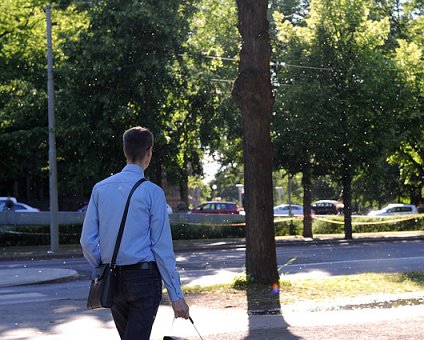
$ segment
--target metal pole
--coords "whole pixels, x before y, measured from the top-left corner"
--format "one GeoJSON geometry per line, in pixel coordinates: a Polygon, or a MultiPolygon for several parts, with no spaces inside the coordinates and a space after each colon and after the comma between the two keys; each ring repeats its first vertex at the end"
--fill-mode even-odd
{"type": "Polygon", "coordinates": [[[293,222],[293,219],[290,218],[294,215],[292,214],[291,197],[291,176],[292,175],[288,174],[288,196],[289,212],[290,222],[289,229],[289,233],[290,235],[294,235],[296,234],[295,229],[293,222]]]}
{"type": "Polygon", "coordinates": [[[278,196],[278,204],[282,204],[284,203],[283,200],[283,187],[281,186],[276,186],[275,188],[277,192],[278,196]]]}
{"type": "Polygon", "coordinates": [[[292,216],[291,201],[291,176],[289,173],[288,178],[288,198],[289,210],[289,214],[290,218],[292,216]]]}
{"type": "Polygon", "coordinates": [[[54,98],[53,62],[52,43],[52,26],[50,6],[47,4],[46,9],[47,37],[47,84],[48,106],[48,122],[49,144],[49,180],[50,202],[50,235],[51,247],[50,252],[53,253],[57,252],[59,245],[58,211],[57,173],[56,160],[56,150],[55,127],[54,98]]]}

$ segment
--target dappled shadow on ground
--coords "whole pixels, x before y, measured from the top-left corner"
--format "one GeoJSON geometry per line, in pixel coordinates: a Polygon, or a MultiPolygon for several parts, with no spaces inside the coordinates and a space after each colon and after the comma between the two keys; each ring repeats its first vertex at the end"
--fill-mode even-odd
{"type": "Polygon", "coordinates": [[[117,335],[109,310],[104,310],[88,311],[85,306],[86,300],[56,300],[52,301],[48,301],[0,306],[0,315],[2,315],[0,323],[0,338],[5,340],[10,339],[29,339],[36,340],[41,339],[81,339],[102,338],[103,340],[116,339],[117,335]]]}
{"type": "Polygon", "coordinates": [[[291,333],[288,328],[289,326],[282,315],[280,301],[279,290],[277,286],[272,287],[272,286],[250,284],[247,289],[247,300],[249,327],[249,334],[245,339],[253,340],[254,339],[300,339],[300,338],[291,333]]]}

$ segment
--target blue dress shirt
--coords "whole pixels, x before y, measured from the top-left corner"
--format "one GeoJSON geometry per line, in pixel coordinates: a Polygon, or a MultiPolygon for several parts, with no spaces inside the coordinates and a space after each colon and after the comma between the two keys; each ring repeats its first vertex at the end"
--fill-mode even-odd
{"type": "MultiPolygon", "coordinates": [[[[136,190],[131,199],[125,227],[116,262],[117,265],[128,265],[140,262],[156,262],[171,301],[175,301],[183,298],[179,275],[177,271],[165,196],[163,190],[155,184],[149,181],[144,181],[136,190]]],[[[94,186],[85,216],[80,242],[85,257],[93,268],[97,267],[102,263],[109,263],[111,260],[126,201],[129,193],[134,184],[140,179],[144,177],[144,171],[139,165],[129,164],[124,167],[122,171],[105,179],[94,186]]]]}

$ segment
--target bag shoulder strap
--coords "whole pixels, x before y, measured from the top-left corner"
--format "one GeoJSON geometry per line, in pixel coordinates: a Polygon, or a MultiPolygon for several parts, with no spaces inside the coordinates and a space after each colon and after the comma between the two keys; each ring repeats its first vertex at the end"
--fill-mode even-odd
{"type": "Polygon", "coordinates": [[[117,238],[114,249],[113,255],[110,264],[111,267],[114,267],[116,265],[116,261],[120,245],[122,238],[125,225],[130,203],[131,198],[134,192],[145,180],[147,179],[143,178],[138,181],[135,184],[132,188],[128,196],[123,214],[117,238]]]}

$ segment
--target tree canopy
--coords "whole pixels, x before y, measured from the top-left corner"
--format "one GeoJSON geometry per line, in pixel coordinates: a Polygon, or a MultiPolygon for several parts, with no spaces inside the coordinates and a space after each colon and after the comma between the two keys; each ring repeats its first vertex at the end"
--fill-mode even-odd
{"type": "MultiPolygon", "coordinates": [[[[155,161],[148,173],[158,184],[165,178],[180,188],[182,200],[188,201],[188,176],[203,176],[202,159],[207,152],[223,164],[223,173],[217,180],[228,186],[232,179],[240,183],[244,171],[242,153],[242,116],[230,94],[236,77],[241,41],[238,31],[236,2],[232,0],[152,1],[121,0],[101,1],[58,0],[52,2],[55,93],[56,103],[60,206],[73,207],[85,200],[94,182],[121,168],[124,163],[120,139],[123,131],[131,125],[143,125],[152,129],[156,136],[155,161]]],[[[331,178],[337,189],[344,183],[344,195],[351,190],[356,199],[372,204],[407,199],[419,205],[423,195],[423,39],[423,2],[416,0],[400,1],[295,0],[291,1],[268,1],[268,19],[270,23],[272,88],[275,99],[271,129],[274,152],[274,169],[292,175],[303,173],[305,192],[311,194],[304,204],[316,196],[314,183],[331,178]],[[370,178],[380,178],[378,191],[371,189],[370,178]],[[393,180],[380,180],[389,173],[393,180]],[[362,185],[352,187],[352,181],[362,185]]],[[[0,5],[0,123],[0,189],[2,195],[15,194],[27,201],[46,199],[48,171],[45,0],[4,0],[0,5]]]]}

